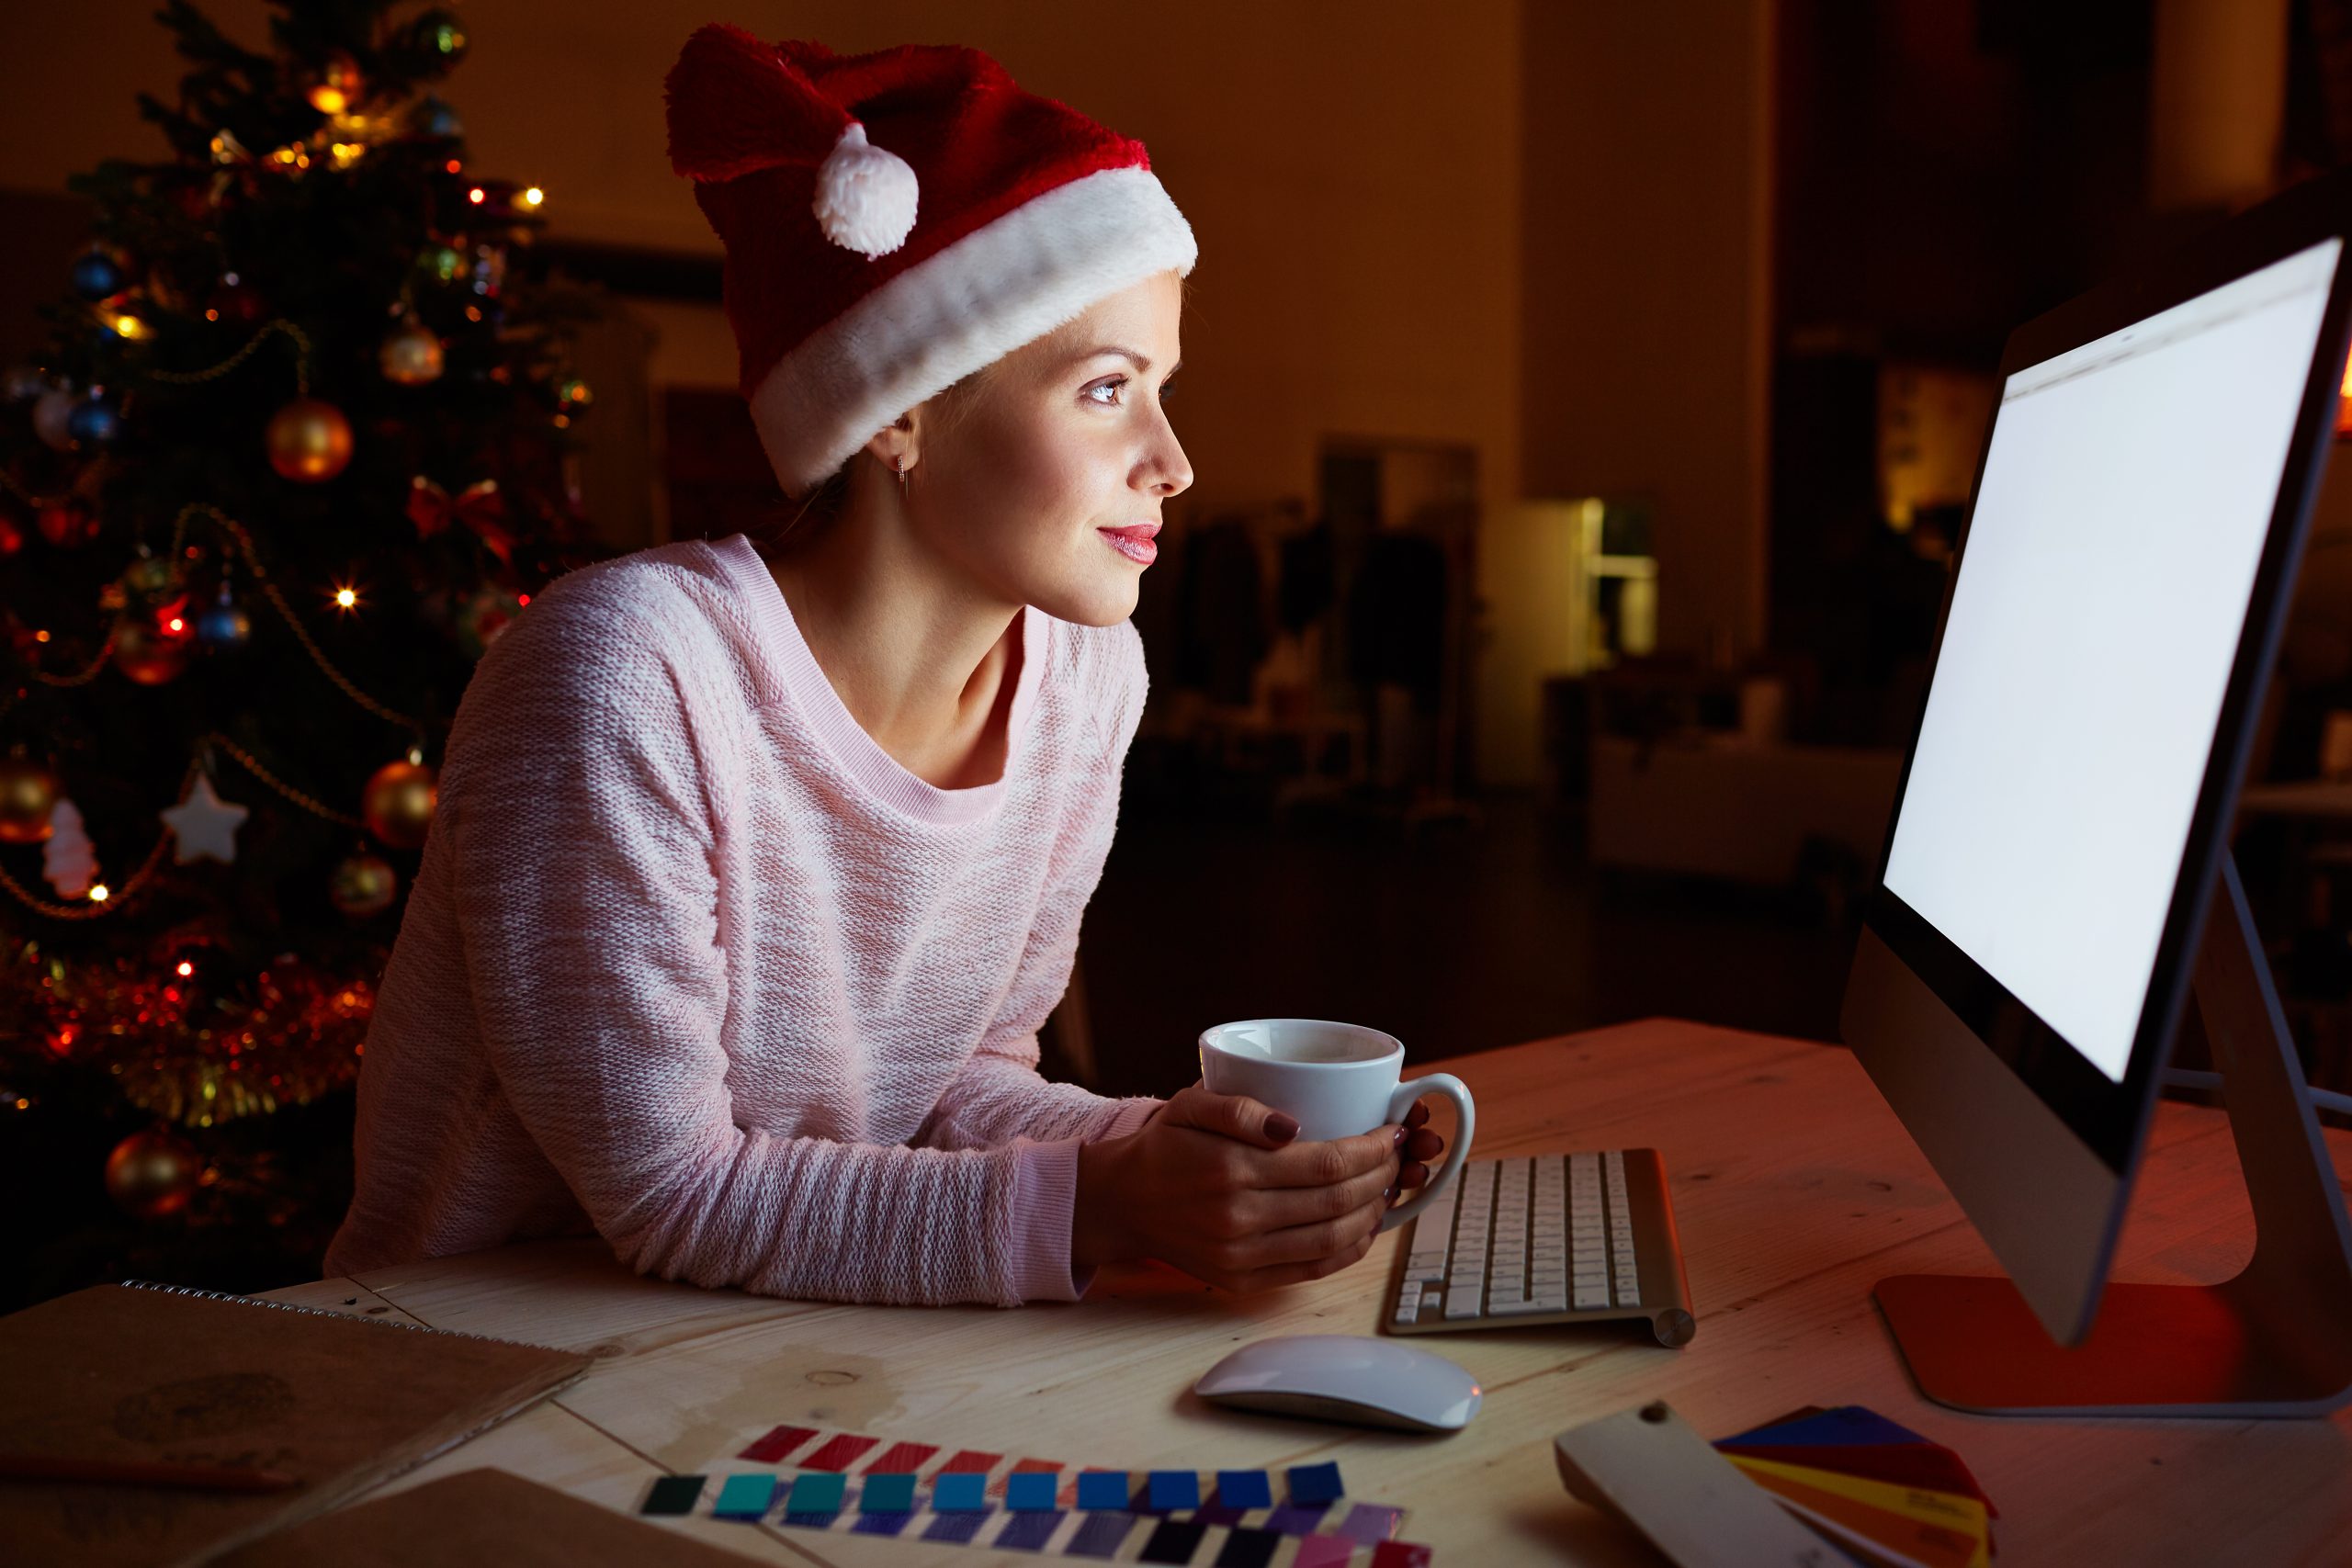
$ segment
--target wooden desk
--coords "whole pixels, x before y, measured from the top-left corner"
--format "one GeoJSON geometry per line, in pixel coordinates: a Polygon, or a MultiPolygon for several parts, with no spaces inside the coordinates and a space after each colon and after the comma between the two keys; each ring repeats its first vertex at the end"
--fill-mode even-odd
{"type": "MultiPolygon", "coordinates": [[[[1222,1411],[1193,1399],[1190,1382],[1235,1344],[1274,1333],[1374,1331],[1396,1235],[1340,1276],[1265,1296],[1228,1297],[1160,1267],[1103,1271],[1085,1303],[1018,1308],[891,1309],[776,1301],[633,1276],[596,1240],[517,1246],[285,1289],[276,1297],[559,1346],[605,1348],[612,1359],[562,1395],[393,1483],[492,1463],[628,1511],[657,1473],[702,1467],[774,1423],[823,1424],[1136,1469],[1277,1465],[1338,1458],[1351,1495],[1413,1507],[1403,1536],[1433,1545],[1441,1568],[1546,1562],[1655,1563],[1646,1545],[1566,1495],[1549,1441],[1564,1427],[1662,1396],[1704,1435],[1728,1435],[1804,1404],[1865,1404],[1951,1445],[1971,1464],[1998,1506],[2002,1564],[2341,1561],[2352,1539],[2352,1414],[2329,1421],[2007,1419],[1962,1416],[1916,1394],[1869,1294],[1882,1274],[1917,1270],[1996,1271],[1991,1258],[1857,1065],[1840,1048],[1656,1020],[1442,1061],[1479,1097],[1482,1154],[1655,1145],[1668,1166],[1700,1329],[1689,1348],[1664,1350],[1641,1333],[1532,1326],[1414,1340],[1462,1362],[1485,1387],[1485,1407],[1461,1434],[1425,1438],[1222,1411]]],[[[2250,1223],[2225,1122],[2211,1110],[2166,1104],[2122,1245],[2120,1278],[2216,1280],[2250,1253],[2250,1223]]],[[[678,1527],[768,1561],[793,1564],[982,1563],[991,1553],[696,1519],[678,1527]]],[[[2352,1137],[2335,1134],[2338,1170],[2352,1172],[2352,1137]]]]}

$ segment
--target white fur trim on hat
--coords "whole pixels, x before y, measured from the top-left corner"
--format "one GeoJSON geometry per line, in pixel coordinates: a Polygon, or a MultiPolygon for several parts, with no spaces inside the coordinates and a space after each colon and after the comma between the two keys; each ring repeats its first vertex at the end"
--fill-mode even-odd
{"type": "Polygon", "coordinates": [[[796,495],[829,477],[876,433],[934,393],[1073,319],[1098,301],[1165,269],[1189,275],[1197,254],[1193,232],[1152,171],[1132,166],[1095,172],[1034,197],[875,289],[776,363],[758,385],[750,402],[755,425],[780,483],[796,495]]]}

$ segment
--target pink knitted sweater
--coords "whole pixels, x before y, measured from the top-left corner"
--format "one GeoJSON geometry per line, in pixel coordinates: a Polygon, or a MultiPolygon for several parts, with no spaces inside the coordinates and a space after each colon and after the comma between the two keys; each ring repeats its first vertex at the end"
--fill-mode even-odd
{"type": "Polygon", "coordinates": [[[1107,1099],[1039,1077],[1036,1031],[1069,983],[1082,914],[1113,840],[1122,764],[1147,693],[1142,644],[1131,622],[1096,629],[1025,609],[1004,776],[988,785],[942,790],[907,771],[858,726],[812,655],[763,559],[741,535],[662,546],[576,570],[550,585],[489,649],[465,693],[447,749],[434,822],[367,1039],[358,1087],[356,1198],[323,1261],[329,1275],[545,1235],[600,1234],[635,1271],[781,1296],[903,1304],[1076,1300],[1091,1280],[1070,1268],[1070,1230],[1079,1145],[1134,1131],[1160,1101],[1107,1099]]]}

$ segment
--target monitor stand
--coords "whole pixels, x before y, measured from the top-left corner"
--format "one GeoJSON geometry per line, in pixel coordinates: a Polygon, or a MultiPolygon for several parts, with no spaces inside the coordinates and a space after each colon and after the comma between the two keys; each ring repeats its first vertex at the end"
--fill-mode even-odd
{"type": "Polygon", "coordinates": [[[2194,976],[2194,996],[2211,1042],[2256,1225],[2255,1255],[2241,1274],[2216,1286],[2107,1283],[2089,1335],[2075,1348],[2057,1345],[2007,1278],[1908,1275],[1881,1280],[1874,1293],[1922,1393],[1946,1406],[1988,1414],[2274,1416],[2323,1415],[2352,1399],[2352,1227],[2233,863],[2225,852],[2194,976]]]}

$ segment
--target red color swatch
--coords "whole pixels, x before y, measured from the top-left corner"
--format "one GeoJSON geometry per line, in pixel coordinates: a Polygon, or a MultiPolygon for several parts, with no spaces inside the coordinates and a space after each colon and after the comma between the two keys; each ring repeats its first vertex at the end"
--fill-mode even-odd
{"type": "Polygon", "coordinates": [[[1057,1461],[1025,1458],[1017,1461],[1012,1467],[1012,1472],[1057,1472],[1064,1467],[1057,1461]]]}
{"type": "Polygon", "coordinates": [[[777,1427],[742,1450],[737,1457],[763,1463],[776,1463],[816,1434],[815,1429],[794,1427],[777,1427]]]}
{"type": "Polygon", "coordinates": [[[881,1440],[874,1437],[841,1433],[830,1439],[799,1462],[799,1468],[824,1471],[842,1472],[881,1440]]]}
{"type": "Polygon", "coordinates": [[[967,1450],[960,1450],[941,1467],[940,1473],[989,1472],[1002,1456],[999,1453],[967,1450]]]}
{"type": "Polygon", "coordinates": [[[1375,1544],[1372,1560],[1372,1568],[1429,1568],[1432,1562],[1432,1551],[1428,1545],[1396,1541],[1382,1541],[1375,1544]]]}
{"type": "Polygon", "coordinates": [[[923,1461],[938,1450],[936,1445],[900,1440],[865,1465],[865,1472],[876,1474],[911,1473],[917,1471],[923,1461]]]}

